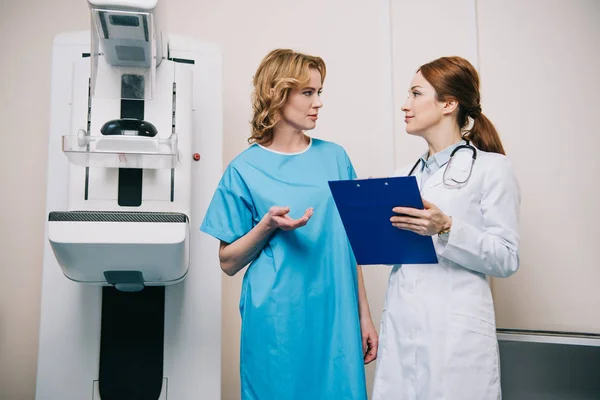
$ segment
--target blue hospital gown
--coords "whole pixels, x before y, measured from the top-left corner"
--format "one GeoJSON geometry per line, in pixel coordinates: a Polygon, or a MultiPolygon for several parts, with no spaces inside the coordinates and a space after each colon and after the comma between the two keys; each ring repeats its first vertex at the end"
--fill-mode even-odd
{"type": "Polygon", "coordinates": [[[353,179],[357,176],[347,155],[341,146],[313,138],[307,150],[294,154],[277,153],[254,144],[232,161],[224,173],[204,219],[201,230],[225,242],[231,243],[249,232],[273,206],[290,206],[290,218],[300,218],[308,207],[314,207],[314,214],[305,226],[292,231],[277,230],[255,260],[249,266],[244,276],[240,302],[242,325],[240,359],[242,400],[367,400],[359,320],[356,262],[328,186],[328,180],[353,179]]]}

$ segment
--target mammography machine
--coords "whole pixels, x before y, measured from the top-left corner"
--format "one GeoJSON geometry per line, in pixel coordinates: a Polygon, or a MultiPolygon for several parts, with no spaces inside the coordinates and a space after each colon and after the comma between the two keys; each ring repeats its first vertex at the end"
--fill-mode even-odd
{"type": "Polygon", "coordinates": [[[44,252],[41,315],[36,400],[95,400],[220,399],[220,368],[221,282],[217,242],[197,230],[222,172],[221,54],[217,46],[166,33],[163,4],[155,0],[88,0],[91,13],[91,32],[62,33],[55,38],[53,50],[47,198],[47,239],[44,252]]]}

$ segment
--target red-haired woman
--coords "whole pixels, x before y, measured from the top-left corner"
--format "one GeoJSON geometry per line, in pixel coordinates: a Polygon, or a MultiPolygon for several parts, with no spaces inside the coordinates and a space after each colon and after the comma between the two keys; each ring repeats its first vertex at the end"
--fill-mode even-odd
{"type": "Polygon", "coordinates": [[[421,66],[412,80],[408,98],[402,107],[405,117],[407,134],[423,137],[429,148],[415,163],[395,173],[402,176],[411,175],[416,177],[424,202],[425,210],[396,207],[391,222],[397,228],[433,237],[439,264],[422,265],[396,265],[391,272],[381,326],[380,343],[373,396],[373,400],[496,400],[501,398],[498,350],[493,302],[487,276],[508,277],[517,271],[519,264],[518,249],[519,245],[518,222],[520,195],[518,184],[497,132],[492,123],[482,114],[478,73],[468,61],[459,57],[443,57],[421,66]]]}

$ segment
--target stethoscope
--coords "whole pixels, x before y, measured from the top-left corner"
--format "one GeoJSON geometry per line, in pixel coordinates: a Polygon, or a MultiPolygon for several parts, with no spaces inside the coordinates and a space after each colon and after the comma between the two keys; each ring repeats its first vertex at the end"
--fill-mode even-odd
{"type": "MultiPolygon", "coordinates": [[[[443,184],[446,186],[454,187],[454,186],[466,184],[471,176],[474,164],[477,157],[477,152],[475,147],[470,144],[470,141],[463,137],[466,143],[463,145],[458,146],[453,150],[451,154],[443,175],[443,184]],[[471,159],[471,163],[468,176],[463,180],[457,180],[453,178],[448,178],[447,174],[450,169],[454,155],[461,150],[469,150],[472,154],[471,159]]],[[[419,158],[410,171],[408,175],[409,176],[413,175],[417,167],[423,162],[421,158],[419,158]]]]}

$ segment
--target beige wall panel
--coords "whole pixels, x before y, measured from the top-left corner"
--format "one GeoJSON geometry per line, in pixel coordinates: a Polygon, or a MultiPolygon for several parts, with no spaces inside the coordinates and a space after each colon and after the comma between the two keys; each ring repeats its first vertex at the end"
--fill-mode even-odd
{"type": "Polygon", "coordinates": [[[86,3],[80,0],[27,1],[1,0],[0,5],[0,50],[2,57],[0,64],[0,119],[3,125],[1,137],[3,150],[0,165],[0,181],[2,185],[2,195],[0,199],[0,299],[0,400],[30,400],[34,398],[38,343],[42,258],[44,237],[48,127],[50,111],[50,87],[52,43],[55,34],[67,30],[89,30],[89,13],[86,3]]]}
{"type": "Polygon", "coordinates": [[[411,80],[420,65],[443,56],[461,56],[467,59],[477,68],[478,61],[476,33],[475,0],[457,0],[453,1],[435,0],[420,1],[404,0],[391,0],[391,8],[393,59],[393,76],[395,131],[395,160],[397,168],[412,165],[427,148],[427,144],[421,138],[406,135],[404,117],[401,107],[408,95],[411,80]]]}
{"type": "Polygon", "coordinates": [[[598,132],[598,94],[600,90],[600,53],[598,45],[600,38],[600,2],[593,0],[536,0],[524,1],[511,0],[499,2],[479,1],[480,60],[483,85],[483,110],[497,126],[512,161],[522,189],[521,224],[521,267],[517,274],[508,279],[495,279],[493,284],[498,327],[543,330],[600,333],[600,291],[598,287],[600,279],[597,257],[600,222],[597,211],[600,200],[600,136],[598,132]]]}

